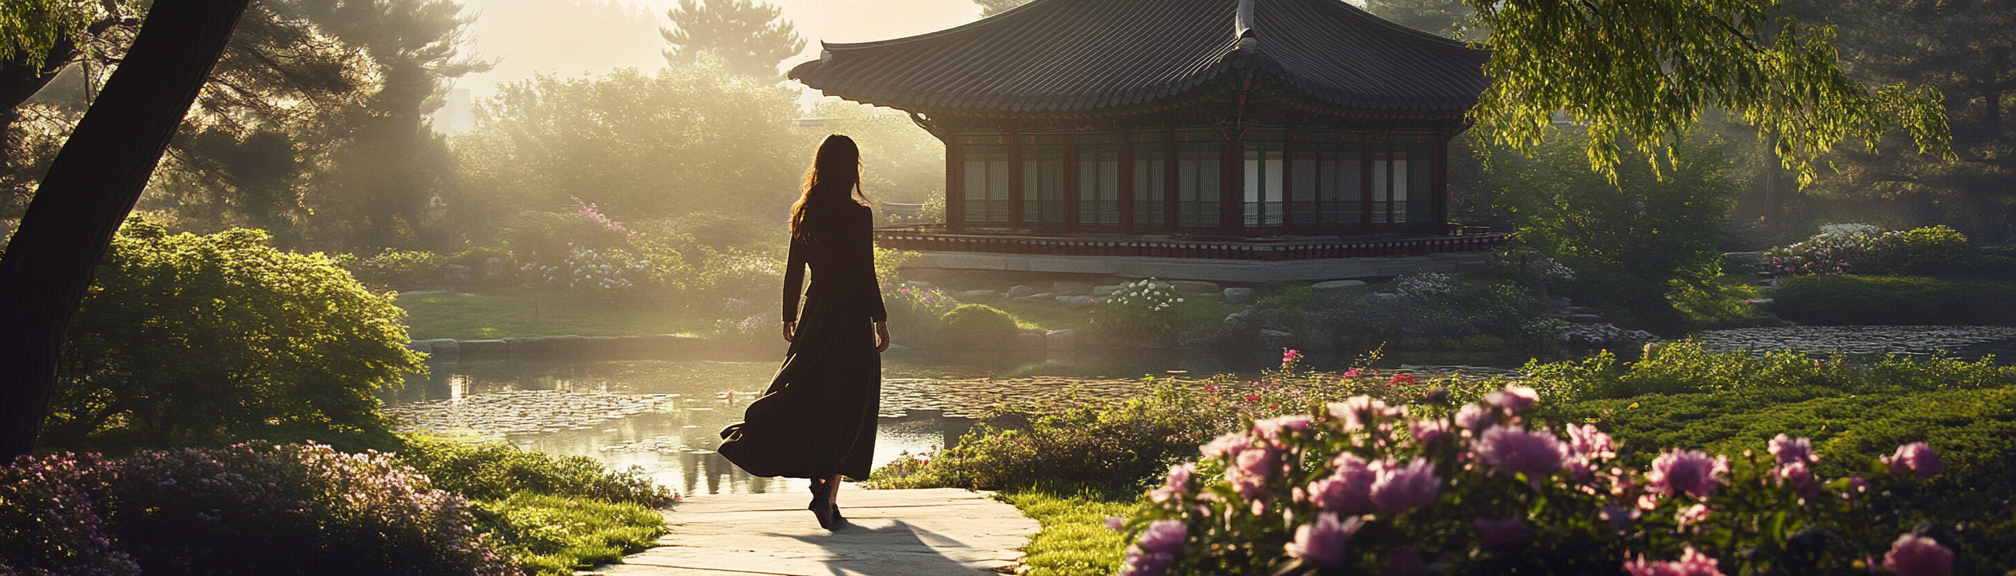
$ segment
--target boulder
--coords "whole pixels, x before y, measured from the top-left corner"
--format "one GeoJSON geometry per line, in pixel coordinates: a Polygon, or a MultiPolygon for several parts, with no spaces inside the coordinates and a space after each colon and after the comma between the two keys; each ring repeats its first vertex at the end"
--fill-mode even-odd
{"type": "Polygon", "coordinates": [[[1091,294],[1096,297],[1109,296],[1125,288],[1125,285],[1100,285],[1093,288],[1091,294]]]}
{"type": "Polygon", "coordinates": [[[1218,331],[1185,331],[1177,334],[1177,344],[1179,348],[1189,350],[1211,349],[1220,340],[1218,331]]]}
{"type": "Polygon", "coordinates": [[[1029,296],[1036,293],[1035,288],[1024,285],[1017,285],[1009,288],[1006,292],[1006,295],[1011,298],[1017,298],[1029,296]]]}
{"type": "Polygon", "coordinates": [[[429,354],[433,353],[432,340],[417,340],[409,342],[406,346],[408,349],[421,354],[429,354]]]}
{"type": "Polygon", "coordinates": [[[452,264],[444,267],[444,281],[452,285],[458,285],[465,284],[471,281],[473,274],[472,270],[469,266],[452,264]]]}
{"type": "Polygon", "coordinates": [[[430,363],[458,363],[460,359],[460,341],[452,339],[432,339],[423,341],[429,346],[430,354],[426,361],[430,363]]]}
{"type": "Polygon", "coordinates": [[[1255,349],[1270,351],[1297,347],[1296,335],[1292,333],[1269,329],[1261,329],[1254,335],[1253,344],[1255,349]]]}
{"type": "Polygon", "coordinates": [[[958,297],[961,301],[975,302],[995,299],[1003,297],[1001,292],[990,290],[968,290],[960,293],[958,297]]]}
{"type": "Polygon", "coordinates": [[[1044,349],[1048,351],[1075,351],[1077,344],[1077,335],[1075,330],[1066,329],[1046,331],[1044,335],[1044,349]]]}
{"type": "Polygon", "coordinates": [[[497,280],[503,278],[506,272],[506,267],[502,259],[498,257],[490,257],[483,261],[483,276],[485,280],[497,280]]]}
{"type": "Polygon", "coordinates": [[[1257,299],[1256,292],[1251,288],[1236,287],[1223,289],[1222,298],[1228,303],[1235,305],[1243,305],[1250,304],[1257,299]]]}
{"type": "Polygon", "coordinates": [[[1178,292],[1189,294],[1215,294],[1222,291],[1222,287],[1216,283],[1203,281],[1176,280],[1166,282],[1170,285],[1178,292]]]}
{"type": "Polygon", "coordinates": [[[1029,329],[1016,332],[1013,349],[1019,351],[1040,351],[1045,349],[1046,344],[1045,332],[1041,330],[1029,329]]]}
{"type": "Polygon", "coordinates": [[[1319,292],[1344,290],[1349,289],[1363,287],[1367,285],[1365,282],[1357,280],[1334,280],[1332,281],[1318,282],[1311,285],[1313,289],[1319,292]]]}
{"type": "Polygon", "coordinates": [[[1051,292],[1060,295],[1091,295],[1094,287],[1090,282],[1070,281],[1058,281],[1053,283],[1051,292]]]}
{"type": "Polygon", "coordinates": [[[1054,297],[1058,303],[1068,308],[1076,309],[1089,307],[1093,305],[1095,297],[1083,295],[1067,295],[1054,297]]]}

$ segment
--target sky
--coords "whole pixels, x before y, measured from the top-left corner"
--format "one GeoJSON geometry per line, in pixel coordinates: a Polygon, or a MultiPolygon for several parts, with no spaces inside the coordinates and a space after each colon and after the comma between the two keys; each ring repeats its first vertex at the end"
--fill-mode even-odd
{"type": "MultiPolygon", "coordinates": [[[[618,67],[634,67],[651,72],[666,65],[661,52],[666,46],[657,28],[670,25],[664,13],[677,5],[677,0],[461,0],[467,13],[475,15],[466,52],[497,63],[491,72],[463,76],[454,87],[469,89],[472,97],[480,99],[493,94],[497,83],[527,80],[537,72],[564,75],[601,74],[618,67]]],[[[975,21],[980,8],[969,0],[768,0],[783,9],[783,16],[808,43],[803,55],[785,60],[782,70],[818,56],[819,42],[855,42],[888,39],[930,32],[975,21]]],[[[808,105],[818,94],[808,90],[808,105]]]]}

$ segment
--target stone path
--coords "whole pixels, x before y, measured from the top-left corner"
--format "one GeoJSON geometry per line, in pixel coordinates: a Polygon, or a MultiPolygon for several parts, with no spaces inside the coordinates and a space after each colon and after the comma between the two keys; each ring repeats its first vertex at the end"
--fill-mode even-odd
{"type": "Polygon", "coordinates": [[[920,490],[844,490],[838,498],[851,526],[831,532],[821,529],[805,507],[809,493],[719,495],[691,497],[666,515],[670,534],[659,540],[659,547],[627,557],[623,563],[580,574],[641,576],[830,575],[890,576],[1013,573],[1029,536],[1038,531],[1038,523],[989,495],[958,489],[920,490]]]}

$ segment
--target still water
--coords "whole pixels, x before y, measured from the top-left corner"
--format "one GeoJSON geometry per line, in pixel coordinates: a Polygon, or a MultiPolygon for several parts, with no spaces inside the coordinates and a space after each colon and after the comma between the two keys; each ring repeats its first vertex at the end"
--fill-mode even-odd
{"type": "MultiPolygon", "coordinates": [[[[618,467],[638,466],[661,484],[688,495],[804,490],[806,480],[751,477],[714,452],[720,428],[740,420],[744,407],[767,387],[782,355],[730,358],[541,363],[501,362],[433,365],[430,375],[410,377],[406,388],[384,394],[390,410],[437,433],[478,435],[549,453],[587,456],[618,467]]],[[[1279,353],[1206,354],[1163,351],[1130,351],[1117,354],[1038,357],[985,354],[932,355],[893,353],[884,356],[884,387],[875,458],[877,464],[952,444],[975,424],[971,417],[998,403],[1068,403],[1073,393],[1085,397],[1117,397],[1144,388],[1142,376],[1182,379],[1221,373],[1253,373],[1279,364],[1279,353]]],[[[1379,366],[1463,364],[1514,367],[1526,359],[1504,355],[1418,355],[1380,360],[1379,366]]],[[[1341,370],[1353,364],[1356,354],[1309,354],[1304,365],[1320,370],[1341,370]]]]}

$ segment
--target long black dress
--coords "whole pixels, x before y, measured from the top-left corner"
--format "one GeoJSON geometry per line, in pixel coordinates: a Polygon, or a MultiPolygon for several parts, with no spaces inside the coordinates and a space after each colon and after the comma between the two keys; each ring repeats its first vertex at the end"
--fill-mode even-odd
{"type": "Polygon", "coordinates": [[[814,281],[806,292],[804,312],[782,366],[763,396],[747,407],[743,422],[730,425],[720,432],[724,441],[718,452],[752,475],[827,479],[837,472],[855,480],[867,479],[871,470],[878,415],[881,371],[872,322],[887,319],[873,269],[871,209],[848,200],[807,216],[842,218],[830,236],[809,244],[792,239],[784,281],[783,320],[797,320],[797,304],[806,266],[814,270],[814,281]]]}

